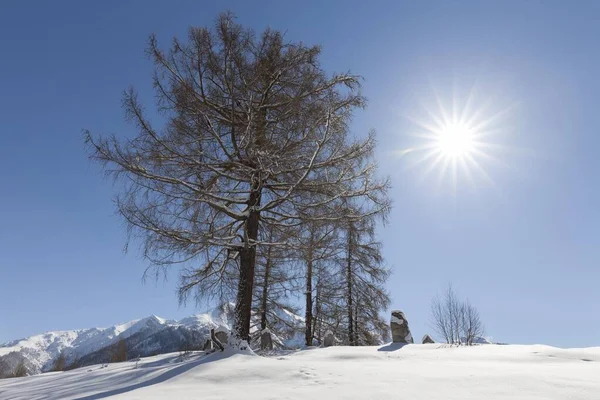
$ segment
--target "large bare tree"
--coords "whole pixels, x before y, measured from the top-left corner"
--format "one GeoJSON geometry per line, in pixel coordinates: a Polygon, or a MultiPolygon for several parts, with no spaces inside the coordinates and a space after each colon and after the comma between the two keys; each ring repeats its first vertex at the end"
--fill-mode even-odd
{"type": "Polygon", "coordinates": [[[150,37],[148,53],[155,65],[154,83],[158,115],[147,114],[133,88],[124,93],[123,105],[127,116],[137,128],[137,135],[131,139],[95,136],[86,131],[85,136],[93,159],[100,161],[122,184],[116,200],[117,207],[130,229],[143,243],[144,255],[154,268],[183,263],[179,293],[181,301],[193,292],[199,298],[236,293],[234,336],[241,340],[249,340],[250,322],[257,247],[273,246],[286,247],[287,243],[265,241],[258,236],[261,224],[286,228],[300,225],[308,214],[315,220],[326,221],[361,217],[343,214],[342,202],[357,198],[368,206],[365,213],[377,213],[390,208],[387,193],[388,181],[375,178],[376,167],[372,160],[375,143],[372,133],[365,140],[352,140],[348,134],[348,125],[354,110],[366,104],[359,91],[359,77],[351,74],[327,75],[319,65],[320,47],[285,42],[280,32],[268,30],[258,34],[237,24],[231,13],[219,15],[214,28],[191,28],[186,42],[175,39],[169,50],[162,50],[154,36],[150,37]]]}

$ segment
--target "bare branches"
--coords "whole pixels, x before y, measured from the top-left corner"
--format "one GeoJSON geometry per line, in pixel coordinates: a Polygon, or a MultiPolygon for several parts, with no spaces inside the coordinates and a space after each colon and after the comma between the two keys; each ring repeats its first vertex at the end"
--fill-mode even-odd
{"type": "Polygon", "coordinates": [[[460,311],[460,324],[464,343],[468,345],[473,345],[476,340],[482,337],[485,333],[485,329],[481,320],[478,310],[467,300],[462,304],[460,311]]]}
{"type": "Polygon", "coordinates": [[[431,308],[431,321],[433,329],[449,344],[460,344],[473,345],[476,340],[485,334],[485,330],[478,311],[468,300],[461,301],[450,283],[443,297],[436,296],[432,301],[431,308]]]}
{"type": "Polygon", "coordinates": [[[236,313],[245,319],[242,336],[247,336],[251,295],[253,289],[257,251],[302,249],[300,242],[292,240],[274,240],[259,234],[263,229],[296,232],[306,222],[332,225],[345,220],[359,221],[377,216],[385,220],[391,204],[387,194],[389,181],[377,179],[373,154],[375,142],[372,133],[364,140],[350,140],[348,131],[352,112],[367,103],[360,93],[360,77],[349,74],[326,75],[318,63],[320,47],[285,42],[281,33],[270,30],[258,35],[236,23],[231,12],[219,15],[213,28],[190,28],[186,42],[175,39],[169,49],[161,49],[155,36],[150,36],[147,53],[155,66],[153,79],[160,119],[151,121],[133,88],[124,92],[122,105],[137,134],[130,140],[96,137],[86,130],[84,136],[92,159],[101,163],[107,172],[122,184],[116,203],[131,235],[142,241],[145,258],[158,269],[181,263],[180,301],[186,301],[189,291],[196,291],[195,299],[228,296],[237,291],[236,313]],[[357,207],[345,207],[349,201],[357,207]]]}

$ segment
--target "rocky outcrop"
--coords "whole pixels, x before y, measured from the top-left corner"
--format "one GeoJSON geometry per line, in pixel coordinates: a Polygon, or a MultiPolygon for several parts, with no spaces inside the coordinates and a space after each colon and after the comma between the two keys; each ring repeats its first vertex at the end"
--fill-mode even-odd
{"type": "Polygon", "coordinates": [[[269,329],[265,329],[261,332],[260,341],[260,346],[261,350],[273,350],[273,341],[271,333],[269,329]]]}
{"type": "Polygon", "coordinates": [[[394,310],[391,314],[390,326],[392,334],[392,341],[395,343],[414,343],[408,324],[408,322],[403,312],[399,310],[394,310]]]}
{"type": "Polygon", "coordinates": [[[425,334],[422,339],[422,344],[430,344],[435,343],[435,342],[432,337],[428,334],[425,334]]]}
{"type": "Polygon", "coordinates": [[[223,326],[221,326],[215,330],[215,336],[218,341],[224,346],[228,345],[229,332],[227,328],[223,326]]]}
{"type": "Polygon", "coordinates": [[[327,331],[325,334],[323,342],[323,347],[329,347],[334,345],[334,335],[332,331],[327,331]]]}

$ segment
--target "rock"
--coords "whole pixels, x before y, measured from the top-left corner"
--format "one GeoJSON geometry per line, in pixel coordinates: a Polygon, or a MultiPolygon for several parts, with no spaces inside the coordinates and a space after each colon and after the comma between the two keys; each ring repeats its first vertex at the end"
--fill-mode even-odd
{"type": "Polygon", "coordinates": [[[228,335],[226,332],[222,332],[216,332],[215,337],[222,343],[220,344],[226,345],[228,342],[228,335]]]}
{"type": "Polygon", "coordinates": [[[325,334],[323,342],[323,347],[329,347],[334,345],[334,335],[332,331],[327,331],[325,334]]]}
{"type": "Polygon", "coordinates": [[[408,322],[403,312],[399,310],[394,310],[391,314],[391,319],[390,324],[392,335],[392,341],[395,343],[414,343],[408,324],[408,322]]]}
{"type": "Polygon", "coordinates": [[[261,333],[260,342],[260,346],[261,350],[273,350],[273,342],[270,330],[268,329],[264,329],[261,333]]]}
{"type": "Polygon", "coordinates": [[[425,334],[422,339],[422,344],[426,344],[435,343],[435,342],[429,334],[425,334]]]}
{"type": "Polygon", "coordinates": [[[229,333],[227,329],[227,328],[221,326],[215,330],[215,336],[218,341],[225,347],[228,343],[229,333]]]}
{"type": "Polygon", "coordinates": [[[204,344],[203,346],[203,350],[206,351],[212,350],[213,348],[213,344],[211,339],[207,339],[204,344]]]}

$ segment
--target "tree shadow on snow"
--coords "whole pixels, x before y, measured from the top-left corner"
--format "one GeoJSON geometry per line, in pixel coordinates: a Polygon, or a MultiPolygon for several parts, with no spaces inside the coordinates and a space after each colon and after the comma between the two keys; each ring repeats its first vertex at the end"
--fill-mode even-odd
{"type": "MultiPolygon", "coordinates": [[[[146,362],[142,364],[139,368],[151,368],[174,364],[181,360],[181,356],[177,355],[173,355],[173,356],[167,358],[163,358],[155,361],[153,362],[146,362]]],[[[201,358],[204,359],[204,357],[201,358]]]]}
{"type": "Polygon", "coordinates": [[[395,343],[393,342],[379,348],[378,349],[377,351],[389,352],[398,350],[407,345],[409,343],[395,343]]]}
{"type": "Polygon", "coordinates": [[[161,383],[166,381],[190,370],[191,369],[203,364],[227,358],[235,353],[225,352],[223,353],[219,352],[217,353],[210,354],[196,361],[190,361],[169,369],[157,377],[135,384],[87,396],[77,398],[76,400],[94,400],[101,399],[121,394],[141,388],[161,383]]]}

